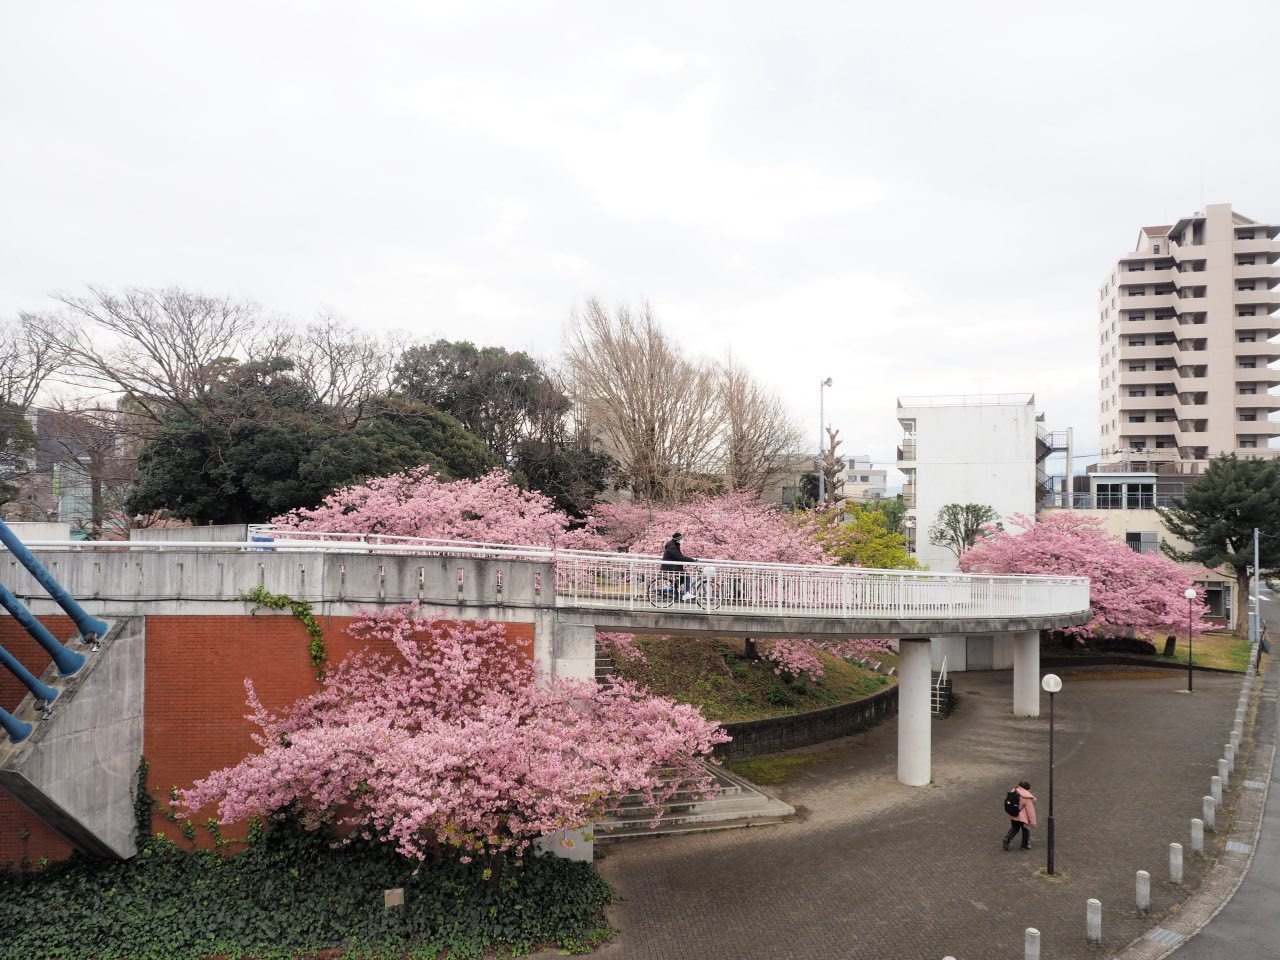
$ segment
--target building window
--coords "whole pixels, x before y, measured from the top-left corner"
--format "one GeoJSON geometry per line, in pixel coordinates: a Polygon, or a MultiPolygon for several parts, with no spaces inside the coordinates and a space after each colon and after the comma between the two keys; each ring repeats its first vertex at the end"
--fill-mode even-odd
{"type": "Polygon", "coordinates": [[[1131,397],[1146,397],[1146,392],[1145,388],[1131,388],[1128,395],[1131,397]]]}
{"type": "Polygon", "coordinates": [[[1128,343],[1129,346],[1145,346],[1146,342],[1145,337],[1130,337],[1128,343]]]}
{"type": "Polygon", "coordinates": [[[1162,386],[1155,389],[1155,396],[1159,397],[1172,396],[1175,392],[1172,387],[1162,386]]]}
{"type": "Polygon", "coordinates": [[[1239,420],[1252,422],[1257,420],[1257,416],[1256,412],[1241,412],[1239,416],[1239,420]]]}
{"type": "Polygon", "coordinates": [[[1248,369],[1256,369],[1256,361],[1252,359],[1241,359],[1237,364],[1239,368],[1248,369]]]}
{"type": "Polygon", "coordinates": [[[1237,308],[1237,317],[1250,317],[1255,316],[1255,308],[1237,308]]]}
{"type": "Polygon", "coordinates": [[[1248,334],[1241,334],[1237,336],[1237,342],[1242,343],[1251,343],[1256,342],[1256,338],[1255,334],[1250,333],[1248,334]]]}
{"type": "Polygon", "coordinates": [[[1240,442],[1240,447],[1252,449],[1257,447],[1257,441],[1254,439],[1242,439],[1240,442]]]}
{"type": "Polygon", "coordinates": [[[1128,266],[1129,272],[1143,272],[1145,269],[1145,264],[1141,263],[1130,263],[1128,266]]]}
{"type": "Polygon", "coordinates": [[[1255,288],[1254,283],[1250,281],[1251,282],[1237,282],[1236,287],[1237,291],[1253,291],[1255,288]]]}
{"type": "Polygon", "coordinates": [[[1254,239],[1254,233],[1251,229],[1250,231],[1242,231],[1237,234],[1237,240],[1250,240],[1254,239]]]}
{"type": "Polygon", "coordinates": [[[1159,254],[1161,251],[1161,245],[1157,243],[1153,245],[1153,250],[1155,254],[1159,254]]]}
{"type": "Polygon", "coordinates": [[[1146,372],[1146,363],[1130,363],[1128,368],[1130,372],[1146,372]]]}
{"type": "Polygon", "coordinates": [[[1160,361],[1155,364],[1154,370],[1159,371],[1166,371],[1175,369],[1175,364],[1171,361],[1160,361]]]}
{"type": "Polygon", "coordinates": [[[1161,338],[1157,337],[1154,341],[1154,346],[1160,346],[1171,345],[1176,342],[1174,338],[1161,338]]]}
{"type": "Polygon", "coordinates": [[[1145,311],[1132,311],[1128,316],[1128,320],[1133,321],[1142,321],[1146,320],[1145,311]]]}
{"type": "Polygon", "coordinates": [[[1236,260],[1237,265],[1254,265],[1255,261],[1254,256],[1239,256],[1236,260]]]}
{"type": "Polygon", "coordinates": [[[1175,447],[1174,441],[1170,439],[1158,439],[1155,447],[1162,449],[1175,447]]]}
{"type": "Polygon", "coordinates": [[[1256,395],[1256,386],[1248,385],[1250,386],[1241,386],[1238,392],[1242,395],[1256,395]]]}
{"type": "Polygon", "coordinates": [[[1142,423],[1146,422],[1146,418],[1145,414],[1130,414],[1127,422],[1134,423],[1142,423]]]}
{"type": "Polygon", "coordinates": [[[1155,422],[1171,422],[1176,418],[1170,413],[1160,413],[1155,416],[1155,422]]]}

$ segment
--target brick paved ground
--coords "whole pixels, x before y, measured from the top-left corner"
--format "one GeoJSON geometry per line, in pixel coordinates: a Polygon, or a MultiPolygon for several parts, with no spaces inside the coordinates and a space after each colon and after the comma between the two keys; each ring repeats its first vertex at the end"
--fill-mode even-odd
{"type": "Polygon", "coordinates": [[[620,896],[612,916],[620,936],[597,954],[602,960],[789,958],[841,960],[956,957],[960,960],[1022,958],[1025,927],[1041,929],[1043,960],[1100,955],[1084,946],[1086,899],[1103,901],[1103,956],[1118,950],[1180,907],[1185,894],[1167,883],[1168,843],[1179,840],[1188,849],[1187,882],[1194,887],[1210,865],[1190,857],[1189,820],[1197,815],[1229,733],[1241,680],[1234,676],[1196,675],[1196,693],[1186,695],[1184,673],[1094,670],[1064,671],[1064,691],[1057,696],[1056,857],[1060,879],[1048,880],[1035,873],[1044,863],[1044,819],[1047,814],[1047,716],[1029,721],[1012,718],[1010,673],[955,674],[960,707],[949,720],[934,722],[934,784],[925,788],[903,788],[895,779],[896,722],[813,751],[825,759],[777,794],[802,811],[799,821],[776,827],[639,841],[599,847],[599,867],[620,896]],[[1041,823],[1032,852],[1002,851],[999,841],[1008,823],[999,806],[1009,784],[1025,776],[1041,800],[1041,823]],[[1134,907],[1134,873],[1140,868],[1152,873],[1153,915],[1141,917],[1134,907]]]}

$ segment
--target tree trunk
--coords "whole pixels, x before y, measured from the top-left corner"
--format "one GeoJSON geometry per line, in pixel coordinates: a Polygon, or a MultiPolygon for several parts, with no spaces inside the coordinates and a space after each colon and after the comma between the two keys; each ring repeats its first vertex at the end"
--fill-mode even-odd
{"type": "Polygon", "coordinates": [[[1251,580],[1249,567],[1243,570],[1237,571],[1236,582],[1236,596],[1235,601],[1237,625],[1236,629],[1248,635],[1248,623],[1249,599],[1251,580]]]}

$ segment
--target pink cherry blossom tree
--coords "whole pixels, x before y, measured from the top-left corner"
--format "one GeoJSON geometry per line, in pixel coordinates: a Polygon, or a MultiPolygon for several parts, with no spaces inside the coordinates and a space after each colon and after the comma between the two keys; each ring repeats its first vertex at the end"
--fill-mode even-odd
{"type": "MultiPolygon", "coordinates": [[[[1188,603],[1183,593],[1194,586],[1186,569],[1159,555],[1138,553],[1105,531],[1098,519],[1066,511],[1049,513],[1040,519],[1017,514],[1009,519],[1021,530],[996,531],[960,556],[960,569],[971,573],[1056,575],[1089,577],[1092,619],[1086,624],[1063,631],[1078,638],[1120,636],[1132,629],[1137,635],[1150,636],[1159,632],[1177,632],[1188,627],[1188,603]]],[[[1206,627],[1202,594],[1192,608],[1192,630],[1202,632],[1206,627]]]]}
{"type": "Polygon", "coordinates": [[[338,489],[312,509],[296,509],[274,519],[277,526],[300,532],[331,532],[444,539],[486,543],[592,548],[597,542],[590,529],[570,529],[570,518],[539,492],[519,489],[505,471],[495,470],[476,480],[443,481],[428,465],[338,489]]]}
{"type": "Polygon", "coordinates": [[[349,629],[356,638],[390,640],[399,656],[364,651],[351,655],[327,676],[321,689],[277,716],[265,709],[246,680],[258,752],[178,793],[180,802],[192,813],[214,803],[221,823],[295,812],[312,828],[327,822],[349,834],[376,835],[414,861],[436,859],[452,850],[464,861],[483,856],[492,870],[506,853],[520,854],[537,837],[586,826],[602,817],[615,797],[635,790],[648,806],[659,806],[679,788],[707,798],[716,788],[698,762],[728,737],[695,708],[649,695],[633,684],[619,682],[606,689],[592,682],[540,678],[498,624],[426,621],[414,604],[363,617],[349,629]]]}

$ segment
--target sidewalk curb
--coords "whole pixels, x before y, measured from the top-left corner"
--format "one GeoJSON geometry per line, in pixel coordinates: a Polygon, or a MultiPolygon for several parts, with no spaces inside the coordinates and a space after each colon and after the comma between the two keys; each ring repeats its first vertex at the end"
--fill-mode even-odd
{"type": "MultiPolygon", "coordinates": [[[[1215,917],[1232,899],[1247,875],[1256,853],[1278,745],[1274,742],[1262,757],[1253,752],[1247,771],[1239,768],[1236,774],[1241,784],[1239,798],[1227,840],[1248,845],[1248,853],[1224,850],[1194,893],[1183,902],[1178,912],[1134,940],[1113,956],[1115,960],[1162,960],[1181,948],[1215,917]],[[1246,778],[1261,781],[1265,786],[1260,790],[1243,788],[1246,778]],[[1159,932],[1158,939],[1151,937],[1159,932]]],[[[1254,677],[1249,706],[1257,708],[1270,677],[1254,677]]],[[[1255,746],[1257,729],[1255,724],[1253,731],[1255,746]]]]}

